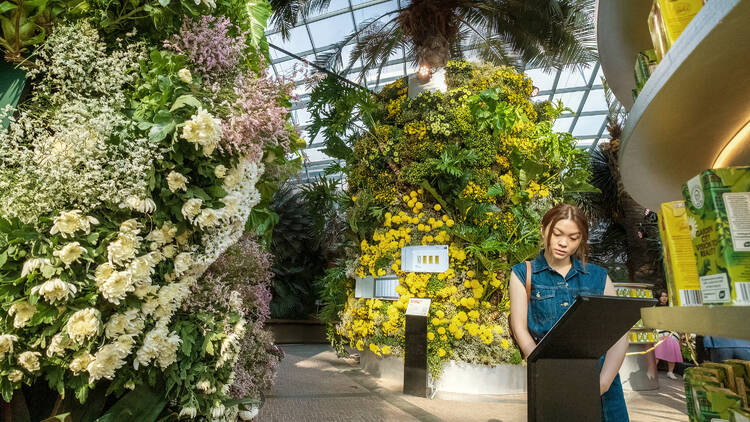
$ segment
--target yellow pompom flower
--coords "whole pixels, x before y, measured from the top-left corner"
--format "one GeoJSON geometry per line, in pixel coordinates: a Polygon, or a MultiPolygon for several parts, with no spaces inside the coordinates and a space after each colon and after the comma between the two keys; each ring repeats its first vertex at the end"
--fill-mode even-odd
{"type": "Polygon", "coordinates": [[[506,350],[509,348],[509,343],[507,339],[503,338],[501,341],[501,347],[506,350]]]}
{"type": "Polygon", "coordinates": [[[441,209],[442,208],[440,204],[435,204],[433,208],[436,211],[440,211],[441,209]]]}
{"type": "Polygon", "coordinates": [[[384,355],[388,355],[391,354],[391,350],[390,346],[386,345],[384,345],[381,349],[381,350],[384,355]]]}
{"type": "Polygon", "coordinates": [[[444,357],[446,355],[446,351],[442,348],[439,348],[438,351],[438,356],[440,357],[444,357]]]}
{"type": "Polygon", "coordinates": [[[432,332],[428,332],[427,334],[427,338],[429,341],[433,341],[435,338],[435,334],[432,332]]]}
{"type": "Polygon", "coordinates": [[[437,331],[439,333],[437,334],[443,335],[447,332],[446,331],[444,327],[439,327],[437,331]]]}

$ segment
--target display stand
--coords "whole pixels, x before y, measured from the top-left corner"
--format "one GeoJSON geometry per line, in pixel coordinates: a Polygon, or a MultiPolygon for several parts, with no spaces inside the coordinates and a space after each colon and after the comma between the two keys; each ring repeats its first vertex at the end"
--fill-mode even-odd
{"type": "Polygon", "coordinates": [[[599,391],[599,358],[640,319],[640,308],[656,305],[656,299],[632,298],[609,296],[579,296],[575,302],[540,342],[528,358],[528,420],[534,422],[562,420],[598,421],[601,417],[601,403],[599,391]]]}
{"type": "Polygon", "coordinates": [[[427,362],[427,322],[431,300],[426,298],[411,298],[405,314],[405,335],[404,368],[403,393],[420,397],[428,397],[427,362]]]}

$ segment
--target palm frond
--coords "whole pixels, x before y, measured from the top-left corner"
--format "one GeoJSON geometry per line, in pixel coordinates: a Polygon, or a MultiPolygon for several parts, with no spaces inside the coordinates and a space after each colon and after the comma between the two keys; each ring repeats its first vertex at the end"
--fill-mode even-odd
{"type": "Polygon", "coordinates": [[[292,29],[298,24],[301,18],[308,16],[312,12],[325,10],[329,7],[331,0],[268,0],[273,13],[270,19],[270,24],[274,26],[276,30],[280,31],[283,39],[288,41],[292,29]]]}

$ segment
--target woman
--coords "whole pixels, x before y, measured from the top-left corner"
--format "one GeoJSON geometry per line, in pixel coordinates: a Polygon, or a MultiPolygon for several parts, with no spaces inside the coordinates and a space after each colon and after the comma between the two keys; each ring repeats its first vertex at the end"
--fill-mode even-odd
{"type": "MultiPolygon", "coordinates": [[[[659,332],[661,342],[655,349],[656,364],[653,369],[649,368],[648,374],[649,378],[654,378],[656,374],[656,366],[660,360],[666,361],[668,369],[667,376],[672,379],[679,379],[673,372],[676,362],[683,362],[679,341],[668,331],[659,332]]],[[[659,301],[657,306],[669,306],[669,301],[667,292],[663,289],[658,291],[658,297],[659,301]]]]}
{"type": "MultiPolygon", "coordinates": [[[[527,264],[523,262],[513,266],[510,281],[510,292],[512,331],[524,356],[528,357],[542,338],[573,303],[578,294],[617,296],[614,287],[604,268],[586,262],[588,247],[588,220],[577,207],[561,203],[549,210],[542,219],[542,236],[544,248],[537,257],[530,262],[531,274],[531,293],[528,299],[526,291],[527,264]]],[[[608,350],[600,362],[600,391],[602,406],[602,421],[629,422],[621,383],[618,373],[628,346],[628,341],[625,335],[608,350]]]]}

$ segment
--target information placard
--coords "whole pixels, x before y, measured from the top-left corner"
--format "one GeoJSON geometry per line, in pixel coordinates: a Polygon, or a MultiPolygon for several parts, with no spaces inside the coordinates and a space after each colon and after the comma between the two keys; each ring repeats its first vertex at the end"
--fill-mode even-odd
{"type": "Polygon", "coordinates": [[[428,316],[429,312],[429,308],[431,303],[431,299],[427,298],[411,298],[406,311],[406,315],[421,316],[428,316]]]}

